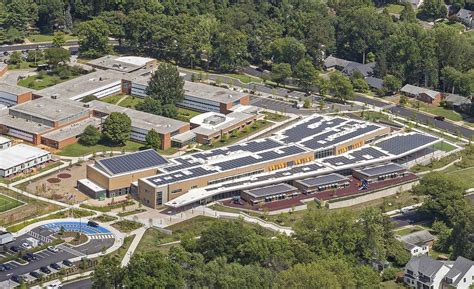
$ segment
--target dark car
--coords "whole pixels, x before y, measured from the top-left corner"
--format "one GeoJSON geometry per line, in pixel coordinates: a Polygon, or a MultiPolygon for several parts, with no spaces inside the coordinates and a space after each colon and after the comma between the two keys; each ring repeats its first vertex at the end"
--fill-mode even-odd
{"type": "Polygon", "coordinates": [[[440,115],[436,116],[435,115],[434,119],[440,121],[444,121],[445,119],[445,117],[443,116],[438,116],[440,115]]]}
{"type": "Polygon", "coordinates": [[[63,263],[65,266],[72,267],[74,265],[71,261],[66,259],[66,260],[63,261],[63,263]]]}
{"type": "Polygon", "coordinates": [[[40,268],[40,271],[46,274],[50,274],[51,272],[51,271],[48,267],[44,266],[40,268]]]}
{"type": "Polygon", "coordinates": [[[31,253],[26,253],[25,256],[27,256],[33,260],[37,260],[38,258],[35,254],[31,253]]]}
{"type": "Polygon", "coordinates": [[[51,265],[50,263],[50,267],[56,270],[60,270],[61,268],[61,266],[56,263],[52,263],[51,265]]]}
{"type": "Polygon", "coordinates": [[[87,225],[93,227],[98,227],[99,225],[99,224],[93,221],[88,221],[87,225]]]}
{"type": "Polygon", "coordinates": [[[6,270],[10,270],[14,268],[11,264],[7,263],[3,264],[3,265],[5,269],[6,270]]]}
{"type": "Polygon", "coordinates": [[[19,246],[13,245],[15,246],[11,246],[10,249],[11,251],[16,252],[16,253],[21,251],[21,248],[19,246]]]}
{"type": "Polygon", "coordinates": [[[24,255],[23,257],[22,255],[22,259],[28,262],[32,261],[34,259],[32,257],[28,255],[24,255]]]}
{"type": "Polygon", "coordinates": [[[29,273],[31,274],[30,275],[35,278],[38,279],[42,277],[42,274],[38,272],[34,271],[29,273]]]}
{"type": "Polygon", "coordinates": [[[6,271],[6,269],[4,265],[2,264],[0,264],[0,272],[6,271]]]}
{"type": "Polygon", "coordinates": [[[22,283],[24,281],[24,277],[22,276],[16,275],[12,275],[11,278],[11,280],[17,283],[22,283]]]}

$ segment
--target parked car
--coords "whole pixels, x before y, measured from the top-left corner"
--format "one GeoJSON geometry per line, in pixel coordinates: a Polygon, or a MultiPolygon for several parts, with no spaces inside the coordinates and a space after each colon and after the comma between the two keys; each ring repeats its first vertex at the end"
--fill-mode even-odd
{"type": "Polygon", "coordinates": [[[10,249],[12,251],[16,253],[20,252],[22,250],[21,247],[14,245],[15,246],[11,246],[10,249]]]}
{"type": "Polygon", "coordinates": [[[438,115],[434,117],[434,119],[440,121],[444,121],[445,119],[445,117],[444,116],[440,116],[438,115]]]}
{"type": "Polygon", "coordinates": [[[2,264],[0,264],[0,272],[6,271],[6,269],[4,265],[2,264]]]}
{"type": "Polygon", "coordinates": [[[46,274],[50,274],[51,272],[51,270],[46,266],[44,266],[40,268],[40,271],[46,274]]]}
{"type": "Polygon", "coordinates": [[[93,221],[88,221],[87,225],[93,227],[98,227],[99,225],[99,224],[93,221]]]}
{"type": "Polygon", "coordinates": [[[37,279],[41,278],[43,274],[39,273],[41,272],[34,271],[29,273],[31,274],[30,275],[35,278],[37,279]]]}
{"type": "Polygon", "coordinates": [[[7,263],[3,264],[3,265],[7,271],[13,269],[13,266],[11,264],[7,263]]]}
{"type": "Polygon", "coordinates": [[[60,251],[59,250],[57,247],[52,246],[48,246],[47,249],[52,252],[56,253],[60,251]]]}
{"type": "Polygon", "coordinates": [[[23,257],[22,255],[22,259],[28,262],[32,261],[34,259],[32,257],[28,255],[24,255],[23,257]]]}
{"type": "Polygon", "coordinates": [[[37,255],[36,255],[32,253],[26,253],[25,255],[29,256],[31,259],[36,260],[38,259],[37,255]]]}
{"type": "Polygon", "coordinates": [[[56,263],[52,263],[51,265],[50,263],[50,267],[56,270],[60,270],[61,268],[61,266],[56,263]]]}
{"type": "Polygon", "coordinates": [[[21,246],[26,249],[31,249],[32,247],[29,243],[25,242],[21,244],[21,246]]]}
{"type": "Polygon", "coordinates": [[[66,259],[66,260],[63,261],[63,264],[66,266],[71,267],[75,265],[71,262],[71,261],[66,259]]]}
{"type": "Polygon", "coordinates": [[[11,280],[17,283],[21,283],[26,279],[22,276],[18,275],[12,275],[11,278],[11,280]]]}

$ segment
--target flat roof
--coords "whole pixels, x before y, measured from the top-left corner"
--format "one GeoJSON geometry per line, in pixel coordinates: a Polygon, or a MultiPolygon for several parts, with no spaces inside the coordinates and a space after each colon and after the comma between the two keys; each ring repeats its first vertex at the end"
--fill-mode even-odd
{"type": "Polygon", "coordinates": [[[228,115],[224,115],[219,113],[211,112],[207,112],[209,113],[204,113],[191,118],[190,123],[200,125],[192,130],[194,133],[209,136],[226,129],[246,121],[254,117],[254,115],[241,112],[232,112],[228,115]],[[213,124],[212,121],[213,118],[219,119],[221,118],[220,122],[213,124]]]}
{"type": "Polygon", "coordinates": [[[405,167],[395,163],[389,163],[381,165],[380,165],[362,168],[360,169],[355,169],[354,171],[362,173],[364,175],[371,177],[376,176],[393,173],[401,171],[405,171],[406,169],[405,167]]]}
{"type": "Polygon", "coordinates": [[[296,182],[303,185],[304,186],[309,188],[327,185],[341,182],[348,181],[348,178],[343,176],[342,175],[333,173],[333,174],[324,175],[312,178],[309,178],[301,180],[297,180],[296,182]]]}
{"type": "Polygon", "coordinates": [[[25,120],[26,119],[18,118],[14,118],[6,112],[5,114],[0,113],[0,124],[4,125],[8,127],[20,130],[26,132],[34,134],[34,133],[41,134],[49,131],[53,128],[52,127],[37,123],[25,120]]]}
{"type": "Polygon", "coordinates": [[[117,156],[115,156],[98,160],[95,163],[97,167],[106,172],[110,175],[114,175],[137,171],[161,166],[168,163],[168,161],[154,150],[152,149],[145,150],[117,156]]]}
{"type": "Polygon", "coordinates": [[[174,141],[182,143],[190,140],[196,137],[196,135],[192,130],[182,133],[178,134],[171,137],[171,140],[174,141]]]}
{"type": "Polygon", "coordinates": [[[61,141],[72,137],[76,137],[82,134],[87,126],[91,125],[95,127],[99,127],[101,123],[101,120],[97,118],[88,118],[81,121],[65,126],[42,135],[42,137],[46,138],[51,140],[60,142],[61,141]]]}
{"type": "Polygon", "coordinates": [[[6,170],[24,163],[46,155],[51,154],[49,152],[36,147],[31,146],[24,144],[20,144],[13,146],[0,151],[0,169],[6,170]]]}
{"type": "Polygon", "coordinates": [[[106,190],[106,189],[89,180],[90,179],[79,179],[78,182],[95,192],[101,192],[106,190]]]}
{"type": "Polygon", "coordinates": [[[121,56],[107,55],[100,58],[89,61],[88,64],[92,66],[96,66],[118,71],[125,72],[129,72],[134,71],[143,67],[148,63],[155,60],[151,58],[136,56],[121,56]]]}
{"type": "Polygon", "coordinates": [[[11,142],[12,141],[8,138],[0,135],[0,144],[3,144],[11,142]]]}
{"type": "Polygon", "coordinates": [[[6,83],[0,82],[0,91],[3,92],[9,93],[15,95],[20,95],[25,93],[32,92],[33,90],[28,88],[15,85],[13,85],[6,83]]]}
{"type": "Polygon", "coordinates": [[[248,94],[232,90],[211,85],[207,84],[199,83],[195,82],[185,81],[184,88],[185,92],[185,96],[195,97],[197,98],[209,100],[221,103],[227,103],[239,100],[244,97],[248,95],[248,94]]]}
{"type": "Polygon", "coordinates": [[[88,95],[92,95],[102,88],[105,89],[121,83],[124,73],[111,70],[97,70],[97,71],[86,74],[64,82],[55,85],[35,92],[35,94],[45,97],[55,96],[59,99],[65,99],[78,100],[88,95]]]}
{"type": "Polygon", "coordinates": [[[10,112],[13,111],[20,112],[29,115],[52,121],[60,121],[78,114],[81,112],[85,112],[89,110],[80,103],[72,101],[68,101],[43,97],[38,99],[23,103],[10,108],[10,112]]]}
{"type": "Polygon", "coordinates": [[[415,149],[422,147],[428,146],[436,143],[440,141],[440,139],[436,137],[416,132],[410,132],[412,133],[407,133],[395,135],[391,137],[379,141],[373,146],[375,146],[391,154],[400,155],[415,149]]]}
{"type": "Polygon", "coordinates": [[[125,113],[131,118],[132,122],[132,126],[143,129],[148,130],[155,129],[158,133],[163,134],[171,133],[177,131],[183,127],[188,126],[188,123],[181,121],[149,113],[139,111],[129,108],[122,107],[118,105],[111,104],[96,100],[89,102],[89,106],[94,110],[108,115],[113,112],[118,112],[125,113]]]}
{"type": "Polygon", "coordinates": [[[258,198],[282,194],[293,192],[298,190],[297,188],[285,183],[280,183],[274,185],[247,190],[243,191],[247,194],[255,198],[258,198]]]}

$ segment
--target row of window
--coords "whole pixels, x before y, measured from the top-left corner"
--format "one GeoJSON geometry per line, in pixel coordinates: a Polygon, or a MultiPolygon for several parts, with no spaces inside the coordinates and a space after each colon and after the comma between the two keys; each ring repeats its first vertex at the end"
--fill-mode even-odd
{"type": "Polygon", "coordinates": [[[238,175],[228,177],[214,180],[208,182],[208,185],[210,185],[225,182],[233,180],[240,178],[246,177],[264,172],[264,170],[258,170],[254,171],[238,175]]]}

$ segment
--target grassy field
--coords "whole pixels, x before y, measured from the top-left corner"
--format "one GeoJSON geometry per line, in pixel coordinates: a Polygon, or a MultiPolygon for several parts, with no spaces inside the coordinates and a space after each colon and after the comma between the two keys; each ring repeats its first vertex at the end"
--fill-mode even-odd
{"type": "MultiPolygon", "coordinates": [[[[462,121],[463,119],[461,115],[455,111],[450,109],[444,108],[445,107],[431,105],[420,102],[419,101],[420,105],[419,110],[435,115],[437,115],[442,116],[453,121],[462,121]]],[[[417,109],[418,107],[417,101],[411,101],[412,108],[413,108],[417,109]]]]}
{"type": "MultiPolygon", "coordinates": [[[[34,34],[36,35],[32,35],[27,38],[28,41],[36,43],[39,42],[50,42],[53,40],[54,36],[55,35],[49,34],[34,34]]],[[[72,40],[76,40],[77,38],[76,36],[65,34],[64,37],[66,41],[72,40]]]]}
{"type": "Polygon", "coordinates": [[[100,99],[100,101],[112,104],[116,104],[124,95],[120,94],[118,95],[114,95],[105,97],[100,99]]]}
{"type": "Polygon", "coordinates": [[[224,74],[227,76],[235,78],[240,80],[241,82],[246,83],[254,82],[255,83],[262,83],[262,79],[252,76],[244,74],[237,74],[233,73],[235,74],[224,74]]]}
{"type": "Polygon", "coordinates": [[[120,231],[125,233],[129,233],[143,226],[143,224],[136,222],[128,220],[121,220],[123,221],[119,221],[112,224],[112,226],[120,231]]]}
{"type": "Polygon", "coordinates": [[[268,112],[266,111],[261,113],[265,115],[265,120],[268,120],[276,122],[281,122],[287,119],[288,119],[288,117],[282,114],[270,112],[268,112]]]}
{"type": "Polygon", "coordinates": [[[83,210],[70,210],[66,211],[63,211],[53,214],[40,218],[36,219],[32,219],[26,220],[20,223],[7,227],[8,232],[16,232],[20,230],[29,225],[42,221],[56,219],[60,219],[70,217],[75,217],[75,218],[91,216],[92,214],[91,212],[83,210]]]}
{"type": "Polygon", "coordinates": [[[423,230],[425,229],[419,226],[413,226],[415,227],[410,227],[401,229],[399,230],[395,230],[394,232],[396,235],[403,236],[416,232],[423,230]]]}
{"type": "Polygon", "coordinates": [[[272,123],[269,122],[264,120],[258,120],[252,125],[246,127],[243,131],[237,132],[235,136],[233,135],[229,136],[227,140],[225,141],[216,141],[214,142],[210,145],[201,145],[200,148],[204,150],[217,148],[220,147],[229,145],[250,136],[251,135],[259,131],[264,129],[272,124],[272,123]]]}
{"type": "Polygon", "coordinates": [[[23,204],[23,202],[19,201],[5,195],[1,194],[0,195],[0,213],[10,210],[19,206],[23,204]]]}
{"type": "Polygon", "coordinates": [[[404,7],[403,5],[395,4],[389,4],[383,7],[385,8],[383,9],[387,9],[389,13],[398,14],[400,14],[404,7]]]}
{"type": "Polygon", "coordinates": [[[180,107],[177,108],[178,114],[178,119],[185,122],[189,122],[191,118],[201,114],[201,112],[196,111],[180,107]]]}
{"type": "Polygon", "coordinates": [[[128,96],[120,102],[119,105],[120,106],[128,108],[136,109],[134,108],[139,104],[143,102],[143,99],[133,96],[128,96]]]}
{"type": "Polygon", "coordinates": [[[110,146],[103,144],[99,144],[92,146],[86,146],[79,143],[75,143],[65,147],[65,148],[58,153],[59,155],[63,156],[67,156],[76,157],[94,153],[108,151],[137,151],[143,148],[144,146],[143,144],[131,141],[127,141],[125,145],[120,147],[114,146],[110,146]]]}
{"type": "Polygon", "coordinates": [[[459,179],[464,180],[464,181],[470,188],[474,188],[474,167],[470,167],[470,168],[461,169],[448,172],[447,173],[448,175],[452,175],[459,178],[459,179]]]}

